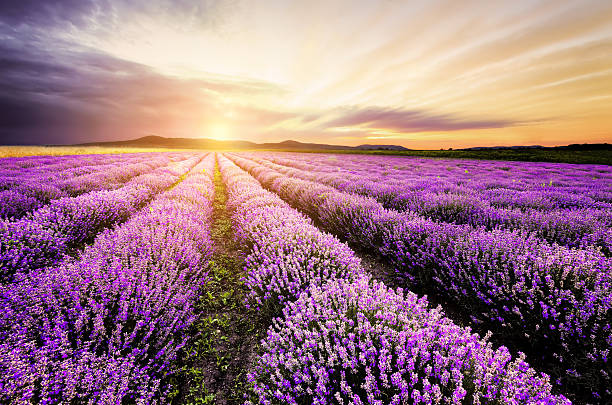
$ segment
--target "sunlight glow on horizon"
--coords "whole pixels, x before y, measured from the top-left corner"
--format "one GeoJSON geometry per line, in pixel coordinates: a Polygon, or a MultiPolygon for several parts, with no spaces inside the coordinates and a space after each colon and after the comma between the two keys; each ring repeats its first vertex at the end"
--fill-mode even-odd
{"type": "Polygon", "coordinates": [[[452,0],[402,2],[356,1],[242,1],[201,2],[197,8],[189,3],[160,7],[155,1],[141,7],[116,3],[108,15],[95,11],[84,24],[60,24],[43,33],[56,43],[55,59],[94,52],[122,66],[108,71],[103,61],[72,63],[101,82],[98,86],[112,102],[100,101],[100,94],[85,94],[76,100],[68,98],[76,91],[60,91],[57,96],[79,111],[109,110],[95,115],[114,118],[96,124],[99,138],[111,132],[127,138],[132,133],[153,132],[169,136],[251,140],[257,142],[293,140],[355,145],[374,139],[389,139],[408,148],[426,148],[536,144],[547,146],[583,142],[612,142],[612,27],[612,3],[601,0],[521,0],[516,2],[473,0],[460,4],[452,0]]]}
{"type": "Polygon", "coordinates": [[[233,139],[231,131],[229,127],[226,123],[218,122],[207,125],[205,129],[201,135],[201,137],[205,138],[209,138],[220,141],[225,141],[233,139]]]}

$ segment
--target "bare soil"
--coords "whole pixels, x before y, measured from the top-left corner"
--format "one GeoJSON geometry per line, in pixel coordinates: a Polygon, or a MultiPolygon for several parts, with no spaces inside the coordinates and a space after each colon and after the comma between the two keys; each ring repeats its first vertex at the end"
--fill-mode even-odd
{"type": "Polygon", "coordinates": [[[226,209],[226,190],[217,167],[215,177],[215,195],[213,221],[211,235],[216,247],[209,270],[210,282],[204,287],[198,304],[199,318],[195,324],[192,332],[195,337],[189,346],[184,350],[181,371],[174,378],[175,391],[171,395],[173,404],[244,404],[244,395],[248,388],[246,373],[254,358],[257,346],[265,332],[266,326],[257,313],[247,309],[244,302],[245,288],[242,281],[245,253],[238,245],[234,237],[230,217],[226,209]]]}

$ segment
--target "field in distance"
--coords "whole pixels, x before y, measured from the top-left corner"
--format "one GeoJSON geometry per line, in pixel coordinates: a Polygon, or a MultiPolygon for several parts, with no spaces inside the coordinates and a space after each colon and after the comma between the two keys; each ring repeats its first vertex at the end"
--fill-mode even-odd
{"type": "MultiPolygon", "coordinates": [[[[429,158],[495,160],[560,163],[612,165],[612,146],[604,144],[598,145],[587,145],[583,148],[557,148],[543,149],[535,148],[460,150],[392,150],[322,149],[315,147],[310,148],[305,144],[296,143],[300,147],[288,147],[278,144],[273,148],[268,145],[249,150],[310,153],[363,154],[370,155],[413,156],[429,158]]],[[[235,150],[231,148],[224,148],[221,144],[220,148],[175,147],[150,145],[144,146],[88,146],[0,146],[0,158],[48,155],[52,156],[90,154],[110,154],[125,153],[202,150],[235,150]]]]}
{"type": "Polygon", "coordinates": [[[359,403],[396,404],[404,403],[601,404],[612,402],[612,369],[609,361],[612,307],[612,166],[602,165],[318,153],[181,151],[141,153],[91,153],[97,149],[80,148],[85,154],[0,158],[0,403],[167,403],[264,404],[359,403]]]}
{"type": "Polygon", "coordinates": [[[89,146],[0,146],[0,158],[15,157],[40,156],[59,156],[72,155],[95,154],[110,154],[129,153],[152,152],[163,152],[176,151],[177,149],[164,148],[128,147],[111,147],[89,146]]]}

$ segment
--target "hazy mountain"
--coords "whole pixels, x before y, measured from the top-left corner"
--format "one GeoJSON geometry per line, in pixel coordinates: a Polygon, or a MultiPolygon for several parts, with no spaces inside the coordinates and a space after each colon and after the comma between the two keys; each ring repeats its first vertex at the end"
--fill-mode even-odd
{"type": "MultiPolygon", "coordinates": [[[[354,147],[350,146],[312,143],[304,143],[292,140],[273,143],[258,143],[247,141],[225,141],[203,138],[173,138],[151,135],[131,140],[121,141],[88,143],[77,146],[103,146],[114,147],[121,146],[130,147],[204,149],[221,150],[274,150],[297,151],[338,150],[376,150],[409,151],[410,149],[397,145],[379,145],[365,144],[354,147]]],[[[498,150],[526,150],[530,149],[551,150],[612,150],[612,144],[601,143],[599,144],[573,144],[564,146],[546,147],[538,145],[516,146],[471,147],[457,150],[475,151],[498,150]]]]}
{"type": "Polygon", "coordinates": [[[577,150],[575,151],[586,150],[590,151],[597,150],[612,150],[612,144],[604,143],[597,144],[572,144],[564,146],[545,147],[540,145],[518,146],[505,146],[483,147],[475,147],[460,149],[463,150],[517,150],[530,149],[553,150],[577,150]]]}
{"type": "Polygon", "coordinates": [[[356,147],[337,145],[310,143],[304,143],[291,140],[275,143],[256,143],[248,141],[224,141],[202,138],[171,138],[151,135],[132,140],[108,142],[99,142],[82,144],[78,146],[102,146],[115,147],[119,146],[132,147],[152,147],[200,149],[221,149],[234,150],[236,149],[249,150],[309,150],[410,150],[399,145],[361,145],[356,147]]]}
{"type": "Polygon", "coordinates": [[[363,144],[365,145],[360,145],[354,148],[354,149],[363,150],[389,150],[402,151],[411,150],[404,147],[396,145],[379,145],[363,144]]]}

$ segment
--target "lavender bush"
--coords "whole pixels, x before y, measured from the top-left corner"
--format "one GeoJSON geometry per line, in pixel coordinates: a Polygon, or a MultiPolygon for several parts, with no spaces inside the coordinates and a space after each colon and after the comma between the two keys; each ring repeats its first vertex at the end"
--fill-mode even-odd
{"type": "Polygon", "coordinates": [[[257,155],[249,155],[250,158],[267,167],[293,177],[322,183],[336,188],[341,191],[359,194],[376,198],[384,206],[391,209],[412,212],[432,220],[483,227],[489,230],[498,228],[523,230],[549,241],[572,247],[599,246],[607,256],[612,254],[612,215],[610,215],[612,204],[578,194],[577,187],[567,187],[559,191],[551,191],[533,190],[521,191],[506,188],[484,189],[459,187],[451,181],[445,188],[434,182],[427,182],[417,185],[400,178],[393,182],[384,176],[377,176],[376,171],[361,171],[357,174],[336,171],[329,168],[324,172],[308,171],[272,163],[279,161],[296,167],[296,162],[276,158],[262,159],[257,155]],[[509,195],[514,197],[511,204],[509,195]],[[543,203],[553,201],[548,205],[543,203]]]}
{"type": "Polygon", "coordinates": [[[237,234],[249,248],[249,253],[246,259],[246,276],[245,283],[249,291],[249,304],[275,312],[284,304],[295,299],[304,291],[312,285],[320,285],[329,280],[337,277],[350,279],[362,273],[359,260],[348,247],[331,235],[320,232],[311,222],[281,201],[279,197],[263,190],[255,180],[221,155],[219,161],[221,173],[228,188],[228,206],[233,212],[232,219],[237,234]]]}
{"type": "Polygon", "coordinates": [[[491,344],[445,318],[439,309],[428,309],[426,301],[411,294],[390,290],[382,284],[363,277],[355,281],[334,280],[322,287],[314,286],[297,301],[286,306],[282,318],[275,320],[262,344],[262,352],[248,378],[254,385],[254,402],[264,404],[432,404],[437,403],[460,404],[570,404],[565,397],[552,395],[548,377],[537,373],[526,364],[522,356],[514,359],[504,347],[494,350],[491,344]]]}
{"type": "Polygon", "coordinates": [[[165,389],[161,384],[162,378],[172,370],[174,358],[188,337],[185,332],[196,318],[194,307],[207,276],[206,268],[213,248],[209,233],[214,188],[211,177],[202,174],[201,169],[212,171],[215,155],[210,155],[194,169],[194,173],[167,194],[162,194],[141,212],[119,227],[102,233],[77,261],[54,268],[34,270],[17,281],[0,287],[0,400],[5,401],[48,403],[154,403],[163,400],[165,389]]]}
{"type": "Polygon", "coordinates": [[[0,221],[0,278],[6,279],[18,273],[37,268],[54,265],[61,261],[64,254],[88,241],[98,233],[104,229],[126,220],[156,194],[173,184],[179,177],[196,164],[199,158],[191,158],[172,168],[161,168],[150,174],[145,174],[134,178],[123,187],[112,191],[101,191],[84,194],[78,197],[69,197],[61,198],[42,208],[16,221],[0,221]]]}
{"type": "Polygon", "coordinates": [[[43,165],[44,161],[40,159],[32,158],[38,165],[25,169],[10,159],[3,159],[0,164],[0,218],[9,219],[16,219],[61,197],[76,196],[85,193],[98,190],[111,190],[122,186],[127,180],[138,175],[148,173],[157,168],[171,164],[176,158],[184,160],[191,156],[187,154],[170,155],[166,154],[157,154],[150,156],[139,154],[135,156],[130,155],[102,160],[103,155],[99,155],[94,162],[86,156],[74,156],[61,159],[60,163],[43,165]]]}
{"type": "Polygon", "coordinates": [[[439,223],[386,209],[372,199],[340,192],[327,186],[285,176],[253,161],[232,155],[232,159],[259,179],[264,185],[314,218],[323,228],[348,240],[360,247],[378,252],[394,265],[400,278],[442,294],[469,310],[477,322],[486,321],[488,325],[524,347],[535,347],[534,351],[563,384],[570,383],[594,398],[611,397],[612,368],[608,359],[612,345],[612,305],[611,260],[593,249],[575,250],[549,244],[519,232],[497,230],[488,232],[467,226],[439,223]]]}

